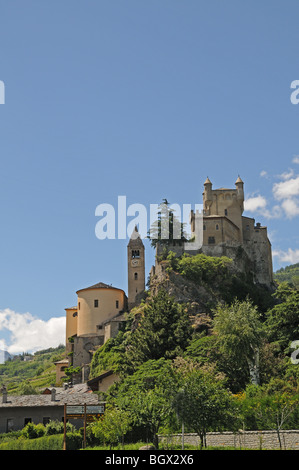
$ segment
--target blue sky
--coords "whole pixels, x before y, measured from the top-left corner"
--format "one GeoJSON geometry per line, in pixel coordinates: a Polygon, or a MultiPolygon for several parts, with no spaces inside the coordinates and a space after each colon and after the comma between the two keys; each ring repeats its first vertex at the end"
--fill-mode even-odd
{"type": "MultiPolygon", "coordinates": [[[[99,240],[95,235],[95,208],[104,202],[116,206],[118,196],[125,195],[128,204],[139,203],[147,206],[160,202],[165,197],[172,203],[201,203],[203,183],[208,175],[215,187],[233,187],[239,173],[245,184],[246,214],[267,225],[273,250],[274,270],[299,261],[298,219],[299,215],[299,106],[291,103],[291,82],[299,80],[298,29],[299,3],[294,0],[281,1],[273,0],[242,2],[238,0],[162,0],[87,0],[65,1],[0,0],[0,79],[5,85],[5,104],[0,106],[0,213],[1,217],[0,248],[0,338],[7,349],[13,351],[51,345],[60,340],[65,308],[76,303],[76,290],[101,281],[127,290],[126,255],[126,240],[99,240]],[[37,336],[42,344],[33,344],[37,336]],[[22,339],[25,330],[28,341],[22,339]]],[[[147,274],[153,262],[154,254],[147,244],[147,274]]]]}

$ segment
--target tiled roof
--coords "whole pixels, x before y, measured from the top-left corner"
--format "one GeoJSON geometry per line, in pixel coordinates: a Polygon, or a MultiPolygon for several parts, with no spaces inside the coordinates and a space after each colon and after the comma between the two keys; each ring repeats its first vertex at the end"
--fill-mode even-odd
{"type": "Polygon", "coordinates": [[[65,390],[62,388],[56,388],[55,401],[51,401],[51,394],[37,395],[25,395],[19,396],[7,394],[7,403],[2,403],[2,395],[0,398],[0,408],[29,407],[62,406],[66,403],[70,405],[83,404],[85,403],[90,405],[99,403],[98,394],[93,394],[89,387],[85,384],[77,384],[65,390]]]}
{"type": "Polygon", "coordinates": [[[79,292],[83,290],[94,289],[98,289],[107,288],[111,289],[122,290],[112,286],[113,285],[108,285],[102,282],[100,282],[96,284],[85,288],[80,289],[76,292],[79,292]]]}

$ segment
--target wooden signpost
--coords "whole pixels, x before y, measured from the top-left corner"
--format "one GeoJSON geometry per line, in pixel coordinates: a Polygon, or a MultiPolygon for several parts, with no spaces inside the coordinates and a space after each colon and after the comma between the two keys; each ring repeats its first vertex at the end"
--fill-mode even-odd
{"type": "Polygon", "coordinates": [[[105,408],[105,402],[94,405],[89,405],[85,404],[81,405],[72,405],[64,404],[64,439],[63,450],[66,450],[66,425],[67,419],[84,419],[84,440],[83,447],[86,448],[86,428],[87,422],[90,422],[100,417],[104,414],[105,408]]]}

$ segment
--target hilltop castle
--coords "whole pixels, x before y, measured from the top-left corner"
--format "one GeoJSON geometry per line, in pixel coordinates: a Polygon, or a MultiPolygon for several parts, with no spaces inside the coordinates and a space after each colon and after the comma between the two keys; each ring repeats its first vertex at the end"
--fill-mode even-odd
{"type": "MultiPolygon", "coordinates": [[[[145,248],[136,227],[127,246],[128,297],[123,290],[101,282],[91,286],[77,291],[77,305],[66,309],[66,351],[70,359],[66,359],[57,363],[57,382],[64,374],[64,369],[70,365],[82,368],[82,382],[88,380],[89,368],[93,353],[110,338],[115,337],[121,325],[125,320],[125,314],[135,306],[139,304],[145,289],[145,248]]],[[[233,189],[212,189],[212,184],[208,177],[204,184],[203,201],[203,214],[191,212],[190,218],[191,234],[195,233],[195,226],[197,219],[201,218],[203,233],[201,249],[191,251],[190,254],[203,253],[210,256],[227,256],[233,259],[235,267],[241,272],[250,272],[255,283],[270,287],[273,281],[271,245],[267,235],[267,228],[256,223],[254,219],[243,216],[244,206],[244,184],[239,176],[233,189]]],[[[159,260],[159,255],[161,248],[158,243],[155,266],[152,267],[150,276],[162,275],[163,267],[159,260]]],[[[183,244],[178,243],[168,248],[180,255],[185,251],[183,244]]],[[[114,380],[112,373],[110,380],[114,380]]]]}

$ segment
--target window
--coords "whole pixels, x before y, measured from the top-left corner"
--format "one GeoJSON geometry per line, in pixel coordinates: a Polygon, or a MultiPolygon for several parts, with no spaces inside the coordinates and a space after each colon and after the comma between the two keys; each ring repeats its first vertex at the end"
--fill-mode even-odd
{"type": "Polygon", "coordinates": [[[206,225],[203,225],[203,230],[206,230],[206,225]]]}
{"type": "Polygon", "coordinates": [[[30,418],[24,418],[24,426],[28,425],[27,424],[32,422],[32,419],[30,418]]]}
{"type": "Polygon", "coordinates": [[[215,244],[215,238],[213,237],[209,237],[208,240],[208,244],[215,244]]]}
{"type": "Polygon", "coordinates": [[[249,225],[246,225],[246,230],[249,231],[250,229],[249,225]]]}
{"type": "Polygon", "coordinates": [[[11,417],[10,419],[7,419],[7,422],[6,431],[9,432],[14,430],[14,421],[11,417]]]}
{"type": "Polygon", "coordinates": [[[98,305],[98,299],[95,299],[94,302],[94,307],[97,308],[98,308],[99,303],[98,305]]]}
{"type": "Polygon", "coordinates": [[[140,251],[138,250],[132,250],[132,258],[140,258],[140,251]]]}
{"type": "Polygon", "coordinates": [[[216,224],[216,230],[219,230],[219,226],[220,225],[216,224]]]}
{"type": "Polygon", "coordinates": [[[116,300],[116,309],[120,308],[119,307],[119,302],[120,301],[116,300]]]}
{"type": "Polygon", "coordinates": [[[226,208],[224,211],[225,216],[229,215],[228,214],[228,210],[226,208]]]}
{"type": "Polygon", "coordinates": [[[134,274],[134,280],[138,280],[138,274],[136,271],[134,274]]]}
{"type": "Polygon", "coordinates": [[[43,417],[43,424],[44,426],[48,424],[50,421],[50,417],[43,417]]]}
{"type": "Polygon", "coordinates": [[[78,304],[78,310],[80,310],[80,301],[78,304]]]}

